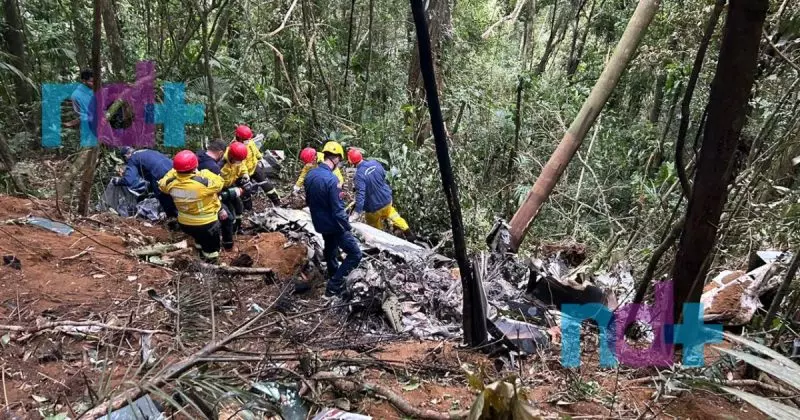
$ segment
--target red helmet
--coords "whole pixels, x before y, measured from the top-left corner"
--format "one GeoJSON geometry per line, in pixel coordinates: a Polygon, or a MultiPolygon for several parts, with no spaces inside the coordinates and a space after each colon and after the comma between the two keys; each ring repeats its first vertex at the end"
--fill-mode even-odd
{"type": "Polygon", "coordinates": [[[231,160],[236,161],[244,161],[247,157],[248,153],[248,149],[246,145],[242,143],[238,142],[234,142],[230,144],[228,151],[228,156],[231,160]]]}
{"type": "Polygon", "coordinates": [[[178,172],[190,172],[194,170],[198,167],[198,159],[194,152],[187,150],[183,150],[177,153],[173,159],[173,168],[178,172]]]}
{"type": "Polygon", "coordinates": [[[300,154],[300,160],[305,164],[310,164],[316,161],[317,159],[317,153],[315,149],[310,147],[307,147],[302,150],[300,154]]]}
{"type": "Polygon", "coordinates": [[[347,156],[348,160],[351,164],[356,165],[360,163],[363,159],[363,157],[361,151],[355,148],[350,148],[347,152],[347,156]]]}
{"type": "Polygon", "coordinates": [[[253,136],[252,130],[249,127],[245,125],[239,125],[238,127],[237,125],[235,132],[235,136],[237,140],[242,140],[242,141],[251,139],[253,136]]]}

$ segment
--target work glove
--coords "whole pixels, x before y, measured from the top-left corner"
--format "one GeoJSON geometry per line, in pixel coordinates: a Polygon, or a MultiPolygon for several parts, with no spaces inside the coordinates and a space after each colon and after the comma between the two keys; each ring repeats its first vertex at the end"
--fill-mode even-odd
{"type": "Polygon", "coordinates": [[[116,177],[112,177],[110,181],[112,185],[119,185],[120,181],[121,181],[121,177],[115,176],[116,177]]]}
{"type": "Polygon", "coordinates": [[[355,211],[350,215],[349,220],[349,222],[353,223],[359,220],[361,216],[361,213],[355,211]]]}
{"type": "Polygon", "coordinates": [[[223,221],[227,220],[229,216],[226,210],[223,208],[222,210],[221,208],[218,214],[220,220],[223,221]]]}
{"type": "Polygon", "coordinates": [[[302,188],[296,185],[294,186],[293,187],[293,194],[298,194],[300,191],[301,189],[302,188]]]}

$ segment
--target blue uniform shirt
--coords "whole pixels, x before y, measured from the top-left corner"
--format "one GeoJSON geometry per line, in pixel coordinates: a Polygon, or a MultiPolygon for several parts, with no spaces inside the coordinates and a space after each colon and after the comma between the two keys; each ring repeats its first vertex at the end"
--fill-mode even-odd
{"type": "Polygon", "coordinates": [[[132,186],[136,184],[138,178],[140,177],[155,187],[154,192],[159,192],[157,185],[159,180],[165,176],[172,168],[172,160],[167,156],[159,152],[148,149],[142,149],[134,152],[126,163],[126,168],[124,174],[117,185],[132,186]]]}
{"type": "Polygon", "coordinates": [[[392,203],[392,191],[385,179],[386,173],[381,163],[374,160],[365,160],[358,165],[354,181],[356,200],[355,211],[360,213],[365,212],[375,212],[383,208],[392,203]]]}
{"type": "Polygon", "coordinates": [[[339,196],[338,179],[333,173],[330,167],[323,163],[310,171],[305,178],[304,185],[306,196],[306,202],[310,211],[314,228],[319,234],[335,234],[352,230],[344,210],[344,206],[339,196]]]}

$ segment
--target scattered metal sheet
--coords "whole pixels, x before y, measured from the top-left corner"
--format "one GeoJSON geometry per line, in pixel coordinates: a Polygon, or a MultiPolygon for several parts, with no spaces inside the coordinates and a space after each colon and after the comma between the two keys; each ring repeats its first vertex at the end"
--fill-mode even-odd
{"type": "Polygon", "coordinates": [[[63,223],[53,221],[49,219],[38,217],[31,216],[26,219],[26,223],[40,227],[51,231],[56,233],[60,235],[67,236],[74,232],[73,228],[63,223]]]}
{"type": "MultiPolygon", "coordinates": [[[[374,249],[387,252],[404,260],[415,259],[424,259],[435,254],[420,246],[370,226],[363,223],[352,223],[353,230],[362,241],[362,248],[367,249],[374,249]]],[[[313,235],[320,246],[324,243],[321,235],[315,231],[310,215],[306,209],[300,210],[274,207],[268,208],[265,212],[251,216],[250,220],[268,230],[277,231],[288,226],[293,225],[313,235]]],[[[440,261],[448,258],[441,256],[436,256],[440,261]]]]}
{"type": "Polygon", "coordinates": [[[99,418],[98,420],[160,420],[166,418],[148,394],[132,402],[134,403],[112,412],[108,415],[99,418]]]}
{"type": "Polygon", "coordinates": [[[543,328],[532,324],[501,317],[493,322],[495,326],[503,336],[516,346],[518,350],[530,354],[534,354],[539,350],[549,347],[550,343],[548,335],[543,328]]]}
{"type": "Polygon", "coordinates": [[[773,250],[762,250],[751,253],[749,258],[747,270],[749,272],[755,270],[755,269],[764,265],[781,261],[789,261],[792,256],[791,252],[785,252],[773,250]]]}
{"type": "Polygon", "coordinates": [[[330,409],[325,409],[316,415],[312,420],[372,420],[372,417],[364,415],[352,413],[335,408],[328,408],[330,409]]]}

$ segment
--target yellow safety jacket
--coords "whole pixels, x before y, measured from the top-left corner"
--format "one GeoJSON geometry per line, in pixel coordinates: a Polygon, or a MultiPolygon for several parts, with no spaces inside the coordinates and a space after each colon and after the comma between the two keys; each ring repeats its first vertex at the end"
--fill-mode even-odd
{"type": "MultiPolygon", "coordinates": [[[[248,140],[244,142],[248,149],[248,153],[246,159],[242,163],[244,166],[247,174],[251,175],[255,172],[258,162],[262,159],[263,155],[258,148],[256,144],[253,140],[248,140]]],[[[226,161],[227,159],[229,146],[225,151],[223,156],[226,161]]]]}
{"type": "Polygon", "coordinates": [[[221,168],[220,175],[223,180],[223,186],[226,188],[230,187],[240,178],[244,176],[248,175],[244,162],[239,162],[235,163],[229,162],[227,156],[223,157],[223,163],[221,168]]]}
{"type": "Polygon", "coordinates": [[[221,205],[218,195],[223,187],[223,179],[209,170],[203,170],[190,173],[179,173],[172,169],[158,182],[159,189],[172,197],[178,212],[178,222],[185,225],[198,226],[209,224],[217,220],[221,205]]]}
{"type": "MultiPolygon", "coordinates": [[[[311,164],[307,164],[302,168],[296,183],[295,185],[299,188],[303,187],[306,176],[311,169],[315,168],[318,164],[309,163],[311,164]]],[[[340,190],[343,186],[344,179],[340,169],[338,167],[333,170],[333,174],[338,178],[339,182],[338,186],[340,190]]]]}

